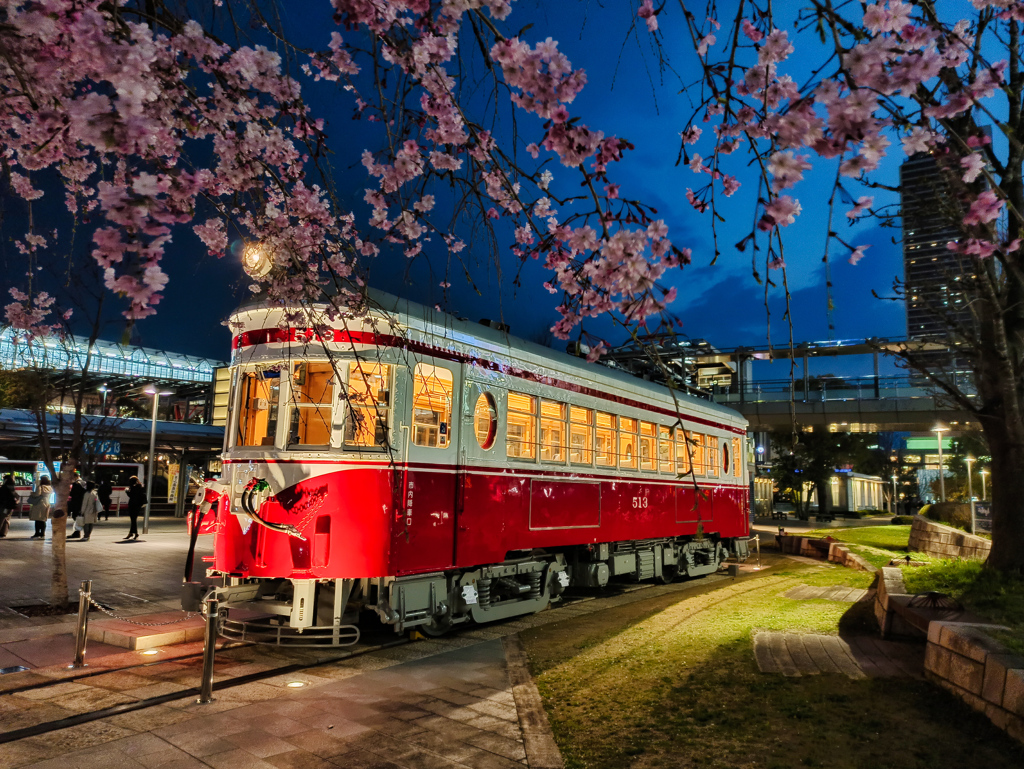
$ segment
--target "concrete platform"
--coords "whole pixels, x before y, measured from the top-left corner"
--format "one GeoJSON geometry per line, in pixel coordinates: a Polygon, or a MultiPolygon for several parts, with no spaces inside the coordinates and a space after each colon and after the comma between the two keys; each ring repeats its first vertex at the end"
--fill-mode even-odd
{"type": "Polygon", "coordinates": [[[101,620],[90,618],[88,630],[89,640],[124,649],[141,650],[203,640],[206,624],[202,616],[198,615],[188,618],[179,611],[132,616],[129,621],[104,616],[101,620]]]}

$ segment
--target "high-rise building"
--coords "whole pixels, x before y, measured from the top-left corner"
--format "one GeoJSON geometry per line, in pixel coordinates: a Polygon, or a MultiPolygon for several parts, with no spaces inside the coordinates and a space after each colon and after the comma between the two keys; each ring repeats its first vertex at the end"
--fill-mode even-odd
{"type": "Polygon", "coordinates": [[[961,213],[935,158],[928,154],[918,153],[902,164],[900,171],[906,318],[908,339],[936,341],[950,341],[950,329],[956,324],[971,324],[971,316],[961,282],[964,276],[965,261],[961,255],[949,249],[947,243],[960,240],[961,233],[956,223],[961,213]]]}

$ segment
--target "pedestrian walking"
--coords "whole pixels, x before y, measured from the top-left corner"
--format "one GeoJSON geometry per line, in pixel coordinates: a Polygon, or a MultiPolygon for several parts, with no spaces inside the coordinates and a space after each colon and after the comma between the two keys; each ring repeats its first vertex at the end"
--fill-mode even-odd
{"type": "Polygon", "coordinates": [[[35,533],[30,539],[41,539],[45,537],[46,522],[50,515],[52,506],[51,499],[53,493],[49,476],[42,475],[39,479],[36,489],[28,496],[29,510],[29,518],[35,523],[35,533]]]}
{"type": "Polygon", "coordinates": [[[98,521],[99,515],[102,511],[103,507],[102,503],[99,498],[95,482],[89,481],[86,485],[86,490],[82,503],[80,520],[82,521],[84,534],[82,541],[89,541],[94,526],[98,521]]]}
{"type": "Polygon", "coordinates": [[[100,483],[97,489],[98,497],[103,507],[103,520],[109,521],[109,514],[112,503],[113,486],[109,478],[104,478],[100,483]]]}
{"type": "Polygon", "coordinates": [[[0,488],[0,538],[6,538],[9,530],[11,516],[19,504],[19,499],[14,480],[13,475],[8,474],[0,488]]]}
{"type": "Polygon", "coordinates": [[[147,500],[146,493],[137,476],[132,476],[129,480],[127,489],[128,503],[128,514],[130,518],[130,530],[125,540],[137,540],[139,536],[137,529],[137,518],[142,512],[147,500]]]}
{"type": "Polygon", "coordinates": [[[75,471],[73,477],[68,499],[68,512],[74,522],[74,531],[68,538],[73,539],[82,537],[83,525],[80,519],[83,501],[86,491],[86,486],[79,471],[75,471]]]}

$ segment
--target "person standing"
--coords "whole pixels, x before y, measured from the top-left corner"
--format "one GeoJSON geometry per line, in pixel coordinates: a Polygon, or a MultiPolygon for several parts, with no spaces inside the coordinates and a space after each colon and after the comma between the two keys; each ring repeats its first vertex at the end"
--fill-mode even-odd
{"type": "Polygon", "coordinates": [[[130,530],[125,540],[137,540],[139,536],[137,529],[137,518],[142,512],[147,500],[145,491],[137,476],[131,476],[127,487],[128,505],[128,514],[130,518],[130,530]]]}
{"type": "Polygon", "coordinates": [[[103,509],[103,505],[99,498],[96,488],[96,483],[91,481],[86,484],[84,497],[82,501],[81,514],[80,520],[82,521],[84,534],[81,541],[89,541],[93,527],[98,521],[99,515],[103,509]]]}
{"type": "Polygon", "coordinates": [[[9,530],[11,516],[19,504],[19,500],[13,476],[8,474],[0,488],[0,538],[6,538],[9,530]]]}
{"type": "Polygon", "coordinates": [[[75,471],[69,492],[68,503],[68,512],[74,522],[74,532],[68,537],[73,539],[82,537],[83,524],[80,519],[81,515],[83,500],[86,492],[86,487],[79,472],[75,471]]]}
{"type": "Polygon", "coordinates": [[[105,477],[100,483],[97,490],[99,500],[103,507],[103,517],[105,521],[109,521],[109,514],[112,501],[113,488],[109,477],[105,477]]]}
{"type": "Polygon", "coordinates": [[[50,477],[40,476],[37,488],[28,496],[28,502],[30,506],[29,517],[35,524],[35,533],[30,539],[41,539],[45,537],[46,522],[50,515],[53,490],[50,484],[50,477]]]}

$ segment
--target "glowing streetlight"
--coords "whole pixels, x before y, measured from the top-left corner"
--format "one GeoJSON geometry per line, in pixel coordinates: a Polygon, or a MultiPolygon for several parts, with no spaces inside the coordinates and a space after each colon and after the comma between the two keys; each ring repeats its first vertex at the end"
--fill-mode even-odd
{"type": "Polygon", "coordinates": [[[897,475],[893,474],[891,477],[893,486],[892,507],[892,511],[894,515],[898,514],[897,505],[897,475]]]}
{"type": "Polygon", "coordinates": [[[984,468],[979,471],[981,477],[982,485],[982,491],[981,496],[982,500],[986,500],[986,476],[989,472],[984,468]]]}
{"type": "Polygon", "coordinates": [[[942,432],[950,430],[948,427],[938,425],[932,429],[936,433],[937,437],[939,464],[940,496],[940,501],[945,503],[946,499],[944,477],[942,436],[942,432]]]}
{"type": "Polygon", "coordinates": [[[152,490],[154,470],[156,425],[158,412],[158,404],[160,396],[172,395],[172,391],[158,391],[155,386],[150,386],[143,391],[153,397],[152,417],[146,488],[146,503],[143,522],[143,534],[148,534],[148,528],[152,499],[152,490]]]}
{"type": "Polygon", "coordinates": [[[107,416],[106,405],[109,388],[107,387],[107,383],[103,383],[97,390],[102,394],[102,416],[105,417],[107,416]]]}

